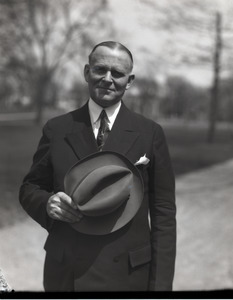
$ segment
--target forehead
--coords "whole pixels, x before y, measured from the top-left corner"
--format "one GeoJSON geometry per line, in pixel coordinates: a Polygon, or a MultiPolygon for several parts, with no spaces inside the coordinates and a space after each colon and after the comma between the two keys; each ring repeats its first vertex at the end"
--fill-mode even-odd
{"type": "Polygon", "coordinates": [[[96,49],[92,55],[91,62],[91,64],[101,64],[110,65],[114,66],[115,65],[123,67],[130,71],[132,68],[132,63],[131,59],[128,54],[128,53],[122,50],[117,49],[113,49],[103,46],[101,46],[96,49]]]}

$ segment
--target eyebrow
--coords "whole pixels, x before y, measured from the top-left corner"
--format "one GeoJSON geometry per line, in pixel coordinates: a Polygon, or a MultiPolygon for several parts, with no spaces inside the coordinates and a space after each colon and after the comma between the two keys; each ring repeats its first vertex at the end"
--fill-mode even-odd
{"type": "MultiPolygon", "coordinates": [[[[131,72],[127,72],[117,67],[111,67],[110,70],[112,71],[116,71],[120,73],[125,74],[129,73],[131,72]]],[[[101,68],[105,69],[109,69],[106,65],[101,63],[97,63],[96,65],[91,66],[91,68],[101,67],[101,68]]]]}

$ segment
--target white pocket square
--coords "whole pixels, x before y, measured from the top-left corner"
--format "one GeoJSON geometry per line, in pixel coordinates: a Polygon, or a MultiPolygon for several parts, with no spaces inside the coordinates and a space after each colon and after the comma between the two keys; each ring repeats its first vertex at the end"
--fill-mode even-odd
{"type": "Polygon", "coordinates": [[[136,166],[137,165],[144,164],[144,165],[148,164],[150,160],[146,157],[146,154],[143,155],[145,156],[139,157],[141,158],[137,161],[136,162],[134,165],[136,166]]]}

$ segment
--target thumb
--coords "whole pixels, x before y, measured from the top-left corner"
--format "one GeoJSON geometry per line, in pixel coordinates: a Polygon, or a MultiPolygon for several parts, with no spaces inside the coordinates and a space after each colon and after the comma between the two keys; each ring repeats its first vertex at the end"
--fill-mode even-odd
{"type": "Polygon", "coordinates": [[[75,209],[79,208],[78,207],[75,203],[70,196],[63,192],[60,192],[59,194],[60,200],[61,198],[63,202],[75,209]]]}

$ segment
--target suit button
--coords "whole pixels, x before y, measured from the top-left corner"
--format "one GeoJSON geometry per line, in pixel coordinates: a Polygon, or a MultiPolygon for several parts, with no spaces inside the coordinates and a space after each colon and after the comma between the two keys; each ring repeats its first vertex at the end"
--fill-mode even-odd
{"type": "Polygon", "coordinates": [[[119,257],[114,257],[113,261],[115,262],[119,262],[119,257]]]}

